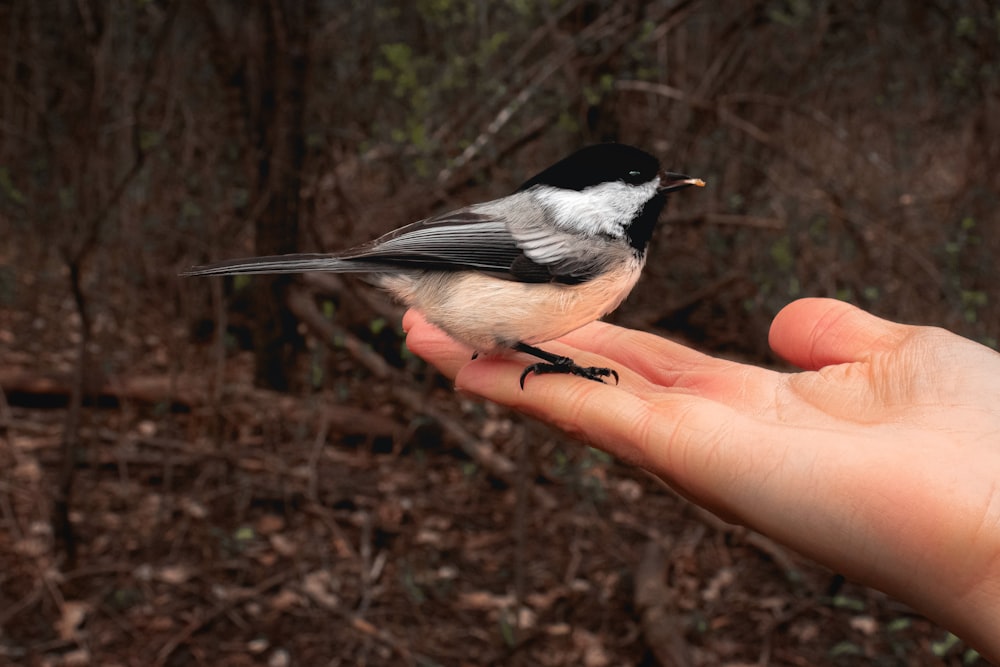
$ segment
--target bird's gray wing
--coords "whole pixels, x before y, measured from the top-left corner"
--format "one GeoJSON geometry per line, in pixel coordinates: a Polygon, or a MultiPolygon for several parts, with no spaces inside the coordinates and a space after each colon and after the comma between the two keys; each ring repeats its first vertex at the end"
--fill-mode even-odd
{"type": "Polygon", "coordinates": [[[506,277],[521,252],[502,219],[466,208],[416,222],[393,231],[371,242],[338,254],[299,254],[256,257],[222,261],[192,268],[181,274],[187,276],[212,275],[299,273],[309,271],[348,272],[382,272],[400,270],[477,270],[506,277]]]}
{"type": "Polygon", "coordinates": [[[506,272],[521,252],[503,220],[465,208],[416,222],[393,231],[375,240],[339,255],[343,261],[382,264],[389,268],[453,270],[477,270],[487,272],[506,272]]]}
{"type": "Polygon", "coordinates": [[[509,217],[497,215],[482,207],[470,207],[423,220],[401,228],[341,256],[345,261],[379,262],[402,268],[447,270],[475,270],[505,279],[523,282],[553,282],[573,284],[585,281],[602,270],[608,259],[603,252],[605,243],[603,239],[591,239],[587,242],[577,236],[558,229],[543,219],[531,218],[532,222],[512,222],[509,217]]]}
{"type": "Polygon", "coordinates": [[[511,224],[509,217],[478,207],[468,207],[426,219],[404,226],[370,242],[339,254],[298,254],[230,260],[193,268],[181,275],[211,275],[295,273],[309,271],[354,272],[373,272],[401,270],[479,271],[499,278],[524,282],[577,284],[599,273],[608,260],[602,256],[600,244],[581,243],[571,235],[558,230],[543,219],[528,223],[511,224]],[[590,249],[581,253],[581,247],[590,249]]]}

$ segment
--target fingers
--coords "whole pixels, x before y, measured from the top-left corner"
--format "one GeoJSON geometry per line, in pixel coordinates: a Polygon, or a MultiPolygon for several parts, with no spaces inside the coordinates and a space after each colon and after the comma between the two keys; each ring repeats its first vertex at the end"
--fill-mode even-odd
{"type": "Polygon", "coordinates": [[[655,334],[633,330],[599,321],[589,324],[564,336],[560,340],[576,348],[596,353],[619,365],[630,368],[658,384],[673,385],[673,379],[679,372],[716,369],[725,363],[655,334]]]}
{"type": "MultiPolygon", "coordinates": [[[[769,385],[774,380],[773,373],[710,357],[658,336],[599,322],[594,322],[558,340],[545,343],[542,347],[550,352],[571,357],[578,365],[613,368],[620,376],[620,382],[611,384],[640,395],[666,388],[689,392],[749,408],[748,400],[770,396],[769,385]]],[[[451,340],[445,333],[428,323],[420,313],[411,310],[403,318],[403,328],[408,332],[407,345],[416,354],[438,368],[446,376],[455,379],[461,369],[470,364],[472,350],[451,340]]],[[[471,364],[482,373],[494,373],[492,379],[496,384],[509,382],[505,377],[515,373],[514,385],[518,385],[520,374],[534,360],[530,357],[516,354],[504,354],[503,360],[481,357],[471,364]]],[[[526,387],[558,379],[529,376],[526,380],[526,387]]],[[[476,392],[489,399],[498,400],[488,392],[476,392]]],[[[457,383],[457,388],[472,390],[457,383]]]]}
{"type": "MultiPolygon", "coordinates": [[[[769,446],[770,428],[760,420],[749,419],[730,406],[692,392],[671,390],[635,394],[620,387],[567,376],[529,377],[522,392],[516,381],[524,365],[515,360],[499,358],[475,361],[461,368],[455,380],[456,387],[509,407],[553,425],[575,439],[598,447],[624,462],[644,468],[657,475],[677,491],[730,521],[746,522],[762,509],[788,502],[782,493],[766,499],[759,480],[774,476],[776,470],[792,469],[783,465],[784,449],[769,446]]],[[[644,381],[629,374],[627,382],[633,386],[644,381]]]]}
{"type": "MultiPolygon", "coordinates": [[[[658,460],[664,453],[650,449],[650,443],[666,445],[676,425],[668,420],[654,417],[649,403],[618,386],[566,375],[528,376],[523,391],[517,382],[524,367],[523,359],[499,357],[478,360],[463,367],[455,379],[456,387],[540,419],[562,430],[574,438],[597,446],[626,462],[662,472],[662,463],[658,460]]],[[[642,379],[623,373],[622,384],[642,383],[642,379]]],[[[580,357],[577,361],[584,364],[599,363],[595,357],[580,357]]],[[[695,400],[691,395],[677,394],[677,401],[695,400]]]]}
{"type": "Polygon", "coordinates": [[[866,360],[872,352],[884,352],[895,348],[906,336],[911,327],[887,321],[865,312],[854,306],[834,299],[808,298],[793,302],[780,311],[772,323],[769,335],[769,343],[774,351],[790,362],[806,370],[816,370],[825,366],[866,360]]]}

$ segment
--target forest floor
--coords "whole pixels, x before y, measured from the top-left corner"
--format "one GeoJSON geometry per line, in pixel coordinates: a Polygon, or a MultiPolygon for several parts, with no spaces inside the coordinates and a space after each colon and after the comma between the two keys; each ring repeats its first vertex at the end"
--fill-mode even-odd
{"type": "MultiPolygon", "coordinates": [[[[947,632],[890,598],[845,580],[755,533],[723,522],[679,497],[652,477],[507,411],[458,396],[446,381],[404,354],[379,379],[346,348],[326,350],[321,368],[340,377],[329,389],[283,395],[253,388],[250,353],[231,350],[217,392],[213,372],[170,372],[172,351],[156,336],[135,339],[130,372],[92,383],[80,415],[67,413],[72,353],[39,336],[37,317],[0,311],[3,398],[0,408],[0,662],[51,665],[588,665],[968,665],[978,660],[947,632]],[[58,520],[67,424],[76,423],[67,529],[58,520]]],[[[184,367],[214,370],[212,346],[188,340],[184,367]]],[[[390,327],[380,335],[398,350],[400,341],[390,327]]]]}

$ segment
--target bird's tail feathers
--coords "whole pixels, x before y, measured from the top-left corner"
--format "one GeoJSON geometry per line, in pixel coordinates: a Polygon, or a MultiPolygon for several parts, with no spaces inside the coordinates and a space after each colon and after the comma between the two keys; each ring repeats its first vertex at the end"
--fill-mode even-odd
{"type": "Polygon", "coordinates": [[[374,267],[369,263],[347,260],[327,254],[290,254],[286,255],[266,256],[222,261],[193,267],[181,273],[182,276],[199,276],[253,274],[281,274],[314,271],[343,272],[360,272],[371,271],[374,267]]]}

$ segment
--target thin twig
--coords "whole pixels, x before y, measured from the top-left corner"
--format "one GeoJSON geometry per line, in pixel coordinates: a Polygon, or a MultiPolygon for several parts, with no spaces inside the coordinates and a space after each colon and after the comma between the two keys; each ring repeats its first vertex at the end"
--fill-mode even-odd
{"type": "Polygon", "coordinates": [[[261,596],[270,590],[284,583],[298,574],[297,570],[290,568],[271,576],[249,590],[240,592],[223,601],[218,603],[210,610],[190,622],[176,635],[165,643],[157,653],[154,665],[164,665],[181,645],[191,639],[193,635],[236,606],[245,602],[261,596]]]}

